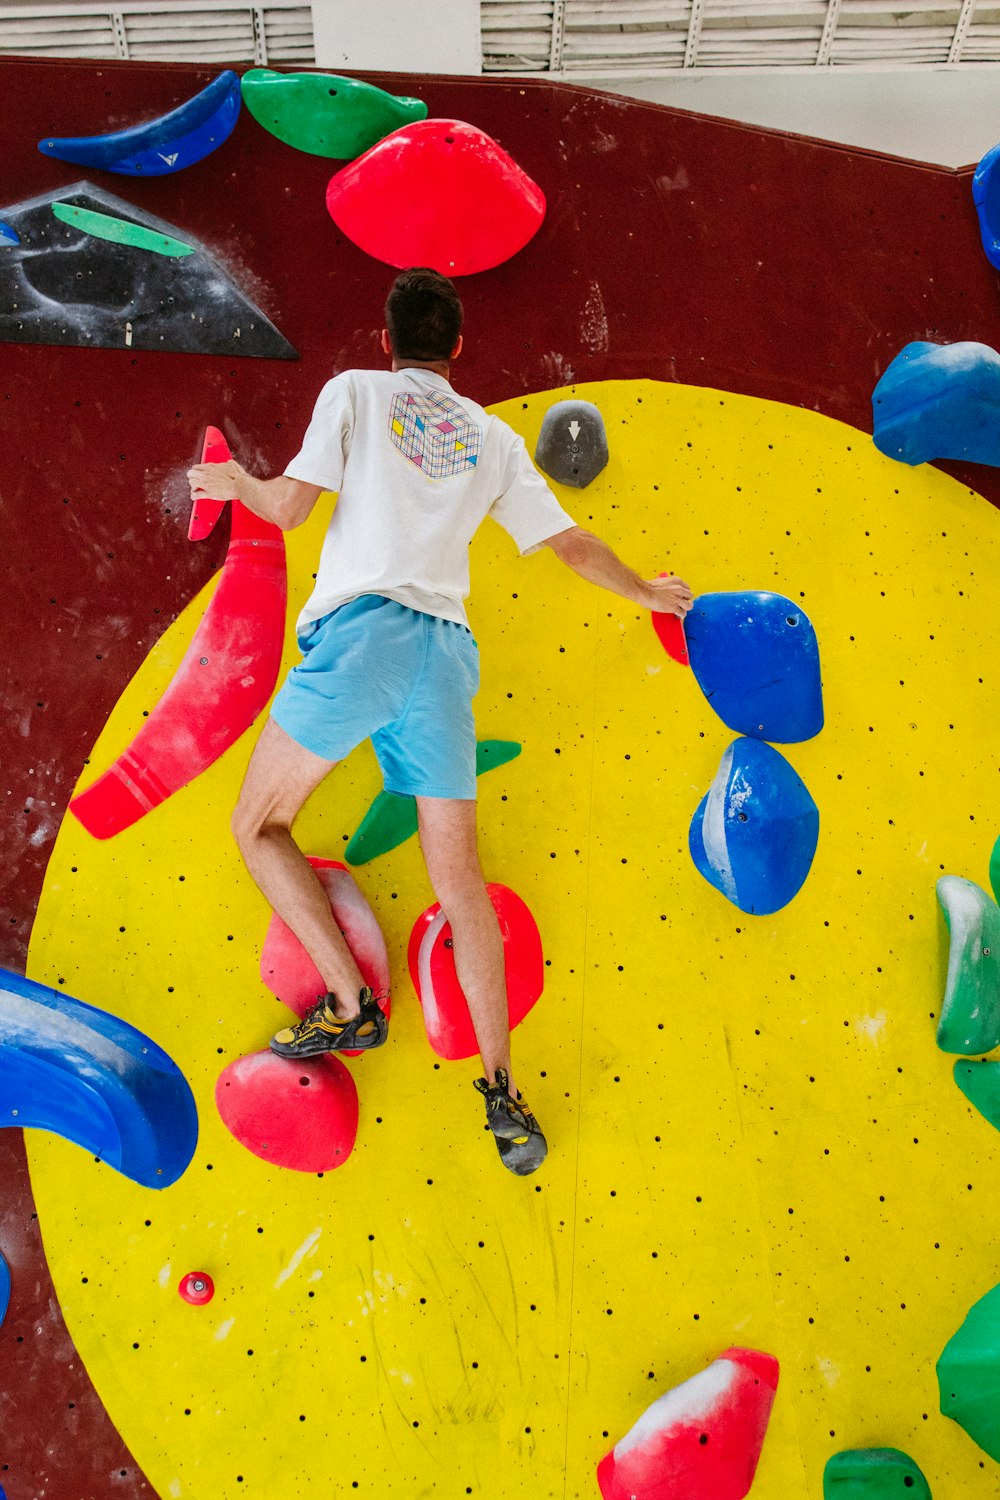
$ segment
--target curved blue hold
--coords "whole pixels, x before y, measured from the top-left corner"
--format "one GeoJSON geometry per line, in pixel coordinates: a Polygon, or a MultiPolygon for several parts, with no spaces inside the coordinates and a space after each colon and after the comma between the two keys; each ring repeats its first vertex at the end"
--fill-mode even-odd
{"type": "Polygon", "coordinates": [[[729,729],[754,738],[785,743],[810,739],[822,730],[824,719],[818,644],[814,628],[802,609],[784,596],[765,592],[737,592],[700,595],[685,620],[685,634],[691,668],[707,700],[729,729]]]}
{"type": "Polygon", "coordinates": [[[1000,145],[993,147],[980,161],[972,179],[972,194],[978,217],[982,243],[987,258],[995,268],[1000,269],[1000,145]]]}
{"type": "Polygon", "coordinates": [[[171,112],[145,124],[106,135],[42,139],[37,147],[43,154],[80,165],[97,167],[124,175],[157,176],[175,173],[202,160],[226,140],[234,128],[241,108],[240,78],[231,70],[226,70],[196,96],[171,112]]]}
{"type": "Polygon", "coordinates": [[[819,812],[807,788],[783,756],[769,745],[749,738],[739,738],[726,750],[712,786],[695,811],[689,834],[690,853],[698,871],[739,909],[749,914],[771,914],[788,904],[799,891],[809,872],[818,842],[819,812]]]}
{"type": "Polygon", "coordinates": [[[886,455],[913,466],[940,458],[1000,465],[1000,355],[988,346],[970,341],[944,345],[916,342],[906,345],[888,367],[873,391],[873,437],[876,447],[886,455]]]}
{"type": "Polygon", "coordinates": [[[5,222],[0,221],[0,247],[17,245],[20,244],[20,237],[15,229],[5,222]]]}
{"type": "Polygon", "coordinates": [[[148,1037],[121,1019],[22,976],[0,969],[0,1126],[42,1128],[67,1138],[145,1187],[164,1188],[176,1181],[188,1166],[197,1144],[198,1122],[195,1101],[187,1081],[173,1060],[148,1037]]]}
{"type": "Polygon", "coordinates": [[[8,1265],[4,1257],[0,1253],[0,1325],[2,1325],[9,1305],[11,1286],[11,1279],[8,1265]]]}

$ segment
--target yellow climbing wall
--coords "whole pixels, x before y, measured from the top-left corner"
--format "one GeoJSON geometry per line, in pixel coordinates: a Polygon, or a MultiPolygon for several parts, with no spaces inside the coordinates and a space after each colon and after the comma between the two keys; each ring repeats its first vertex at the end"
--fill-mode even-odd
{"type": "MultiPolygon", "coordinates": [[[[46,1251],[69,1330],[117,1427],[162,1497],[455,1496],[596,1497],[595,1463],[655,1397],[736,1343],[774,1352],[783,1373],[753,1496],[820,1498],[823,1462],[840,1447],[897,1445],[918,1460],[938,1497],[995,1495],[995,1468],[938,1410],[933,1362],[971,1304],[1000,1278],[994,1220],[997,1137],[960,1095],[933,1037],[946,951],[933,883],[944,870],[984,882],[995,835],[999,701],[995,631],[1000,519],[985,501],[934,469],[907,470],[879,456],[867,436],[812,412],[709,390],[636,381],[550,391],[495,408],[534,444],[546,407],[572,394],[597,402],[607,422],[612,461],[586,492],[561,492],[568,509],[649,576],[669,564],[699,591],[770,588],[801,602],[819,633],[828,724],[813,742],[782,748],[821,809],[818,857],[799,897],[774,917],[745,917],[700,878],[687,855],[688,822],[732,738],[686,671],[665,656],[644,613],[577,580],[548,553],[521,561],[500,529],[486,525],[474,545],[471,620],[482,650],[479,737],[519,739],[524,754],[479,781],[484,868],[527,900],[541,928],[547,962],[545,995],[514,1037],[517,1075],[550,1138],[551,1157],[535,1179],[511,1178],[482,1129],[475,1063],[439,1063],[427,1046],[404,958],[411,924],[432,899],[414,840],[357,872],[385,930],[395,977],[389,1046],[350,1064],[362,1098],[358,1145],[347,1164],[322,1178],[279,1170],[250,1155],[225,1132],[213,1105],[214,1079],[232,1057],[261,1047],[287,1014],[260,982],[257,963],[269,915],[232,848],[227,821],[254,736],[140,824],[102,845],[67,817],[52,858],[33,936],[30,973],[147,1030],[181,1065],[199,1101],[201,1140],[187,1175],[160,1195],[139,1188],[67,1143],[35,1132],[26,1136],[46,1251]],[[176,1284],[190,1270],[210,1271],[218,1291],[206,1308],[185,1305],[176,1284]]],[[[380,785],[366,746],[314,798],[298,825],[307,852],[338,858],[380,785]]],[[[127,690],[94,750],[86,781],[127,743],[168,681],[206,603],[207,590],[166,635],[127,690]]],[[[326,511],[288,539],[291,619],[308,591],[326,511]]]]}

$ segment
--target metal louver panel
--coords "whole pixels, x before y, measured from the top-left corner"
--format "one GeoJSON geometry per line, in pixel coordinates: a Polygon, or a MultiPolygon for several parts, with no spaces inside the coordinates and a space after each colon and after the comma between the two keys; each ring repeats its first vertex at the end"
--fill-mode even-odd
{"type": "Polygon", "coordinates": [[[893,0],[480,0],[484,72],[548,74],[568,78],[647,78],[678,69],[869,68],[938,67],[1000,62],[1000,5],[984,0],[908,0],[905,9],[893,8],[893,0]]]}
{"type": "Polygon", "coordinates": [[[214,5],[183,0],[141,0],[122,6],[94,3],[73,4],[71,0],[38,0],[33,4],[0,0],[0,53],[53,57],[128,58],[163,61],[194,61],[206,64],[244,62],[310,65],[315,59],[311,5],[295,0],[271,0],[265,5],[248,4],[245,0],[215,0],[214,5]]]}

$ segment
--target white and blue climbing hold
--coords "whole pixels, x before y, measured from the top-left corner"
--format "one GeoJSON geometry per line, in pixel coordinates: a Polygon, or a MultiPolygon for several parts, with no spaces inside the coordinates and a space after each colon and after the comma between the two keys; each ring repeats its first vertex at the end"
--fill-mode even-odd
{"type": "Polygon", "coordinates": [[[706,880],[742,911],[763,916],[778,911],[794,898],[808,875],[818,843],[819,811],[805,784],[777,749],[760,741],[741,736],[725,752],[711,787],[696,809],[689,832],[689,849],[696,867],[706,880]]]}
{"type": "Polygon", "coordinates": [[[726,725],[735,732],[770,742],[790,743],[810,739],[822,730],[824,719],[818,643],[813,625],[801,607],[779,594],[764,592],[728,592],[700,595],[685,620],[685,634],[691,667],[708,702],[726,725]]]}
{"type": "Polygon", "coordinates": [[[233,70],[226,70],[197,95],[176,109],[154,120],[125,130],[94,136],[44,138],[39,142],[38,151],[60,160],[131,176],[160,176],[175,173],[198,162],[216,150],[230,135],[236,124],[241,106],[240,80],[233,70]]]}
{"type": "Polygon", "coordinates": [[[0,248],[16,245],[20,244],[20,237],[15,229],[5,222],[0,221],[0,248]]]}
{"type": "Polygon", "coordinates": [[[169,1056],[147,1036],[123,1020],[54,989],[5,970],[0,970],[0,1126],[45,1129],[68,1139],[143,1186],[160,1189],[173,1184],[187,1168],[197,1144],[198,1118],[193,1094],[182,1072],[169,1056]]]}
{"type": "Polygon", "coordinates": [[[881,453],[912,466],[942,458],[1000,465],[1000,354],[985,344],[967,341],[944,345],[915,341],[905,346],[884,372],[873,392],[873,440],[881,453]]]}
{"type": "Polygon", "coordinates": [[[982,156],[972,179],[972,194],[979,221],[980,235],[986,257],[995,268],[1000,269],[1000,144],[982,156]]]}
{"type": "Polygon", "coordinates": [[[9,1268],[4,1256],[0,1253],[0,1325],[2,1325],[9,1305],[11,1288],[11,1278],[9,1268]]]}

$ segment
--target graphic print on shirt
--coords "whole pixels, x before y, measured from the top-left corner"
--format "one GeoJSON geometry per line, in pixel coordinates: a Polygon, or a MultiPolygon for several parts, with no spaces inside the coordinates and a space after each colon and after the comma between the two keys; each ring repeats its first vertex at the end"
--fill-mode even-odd
{"type": "Polygon", "coordinates": [[[477,464],[483,433],[458,402],[444,394],[395,394],[392,400],[389,418],[389,436],[395,447],[430,479],[442,479],[465,472],[477,464]]]}

